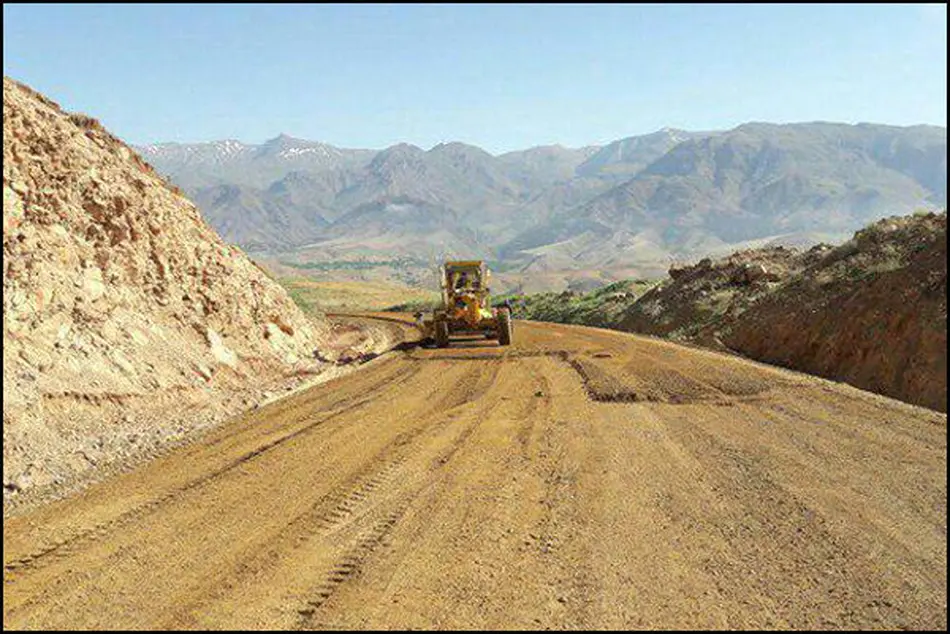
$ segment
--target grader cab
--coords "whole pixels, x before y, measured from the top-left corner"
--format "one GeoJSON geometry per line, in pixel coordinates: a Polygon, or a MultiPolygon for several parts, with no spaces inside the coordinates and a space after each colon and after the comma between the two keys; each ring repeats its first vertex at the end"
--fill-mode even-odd
{"type": "Polygon", "coordinates": [[[488,282],[490,274],[484,262],[479,260],[466,261],[449,261],[444,263],[441,272],[441,284],[442,292],[441,305],[435,309],[430,318],[422,320],[423,329],[438,347],[447,347],[453,334],[482,334],[489,338],[497,339],[499,345],[510,345],[512,338],[510,306],[491,308],[488,282]]]}

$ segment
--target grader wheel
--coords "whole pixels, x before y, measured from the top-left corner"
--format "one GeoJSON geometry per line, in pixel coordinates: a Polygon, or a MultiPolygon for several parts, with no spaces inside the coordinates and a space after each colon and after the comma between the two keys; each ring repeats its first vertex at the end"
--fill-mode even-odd
{"type": "Polygon", "coordinates": [[[506,346],[511,344],[512,336],[512,327],[510,315],[510,311],[506,309],[499,309],[497,314],[498,324],[498,341],[501,346],[506,346]]]}
{"type": "Polygon", "coordinates": [[[443,348],[449,346],[449,327],[447,322],[443,320],[438,320],[434,325],[436,347],[443,348]]]}

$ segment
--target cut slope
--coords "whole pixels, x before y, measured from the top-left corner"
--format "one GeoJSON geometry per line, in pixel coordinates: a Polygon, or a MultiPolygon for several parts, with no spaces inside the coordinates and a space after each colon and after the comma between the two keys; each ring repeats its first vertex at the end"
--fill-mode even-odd
{"type": "Polygon", "coordinates": [[[59,484],[111,456],[110,446],[134,435],[168,433],[196,423],[198,411],[207,410],[219,418],[241,405],[225,397],[225,389],[265,383],[286,373],[317,369],[313,353],[329,332],[323,319],[308,320],[282,289],[236,248],[228,245],[202,220],[196,207],[168,185],[130,149],[89,116],[64,113],[58,105],[20,83],[4,77],[3,131],[3,358],[4,474],[5,492],[17,492],[38,484],[59,484]]]}
{"type": "Polygon", "coordinates": [[[696,265],[670,268],[671,278],[639,299],[614,326],[624,330],[695,342],[719,348],[727,347],[755,359],[846,382],[859,387],[946,412],[947,305],[946,300],[946,212],[883,219],[856,233],[851,241],[834,248],[822,244],[807,251],[778,247],[741,251],[720,260],[705,259],[696,265]]]}
{"type": "Polygon", "coordinates": [[[857,233],[852,241],[830,252],[826,257],[750,308],[732,327],[725,341],[729,346],[753,358],[845,382],[892,397],[945,412],[947,407],[947,251],[946,213],[883,220],[857,233]]]}

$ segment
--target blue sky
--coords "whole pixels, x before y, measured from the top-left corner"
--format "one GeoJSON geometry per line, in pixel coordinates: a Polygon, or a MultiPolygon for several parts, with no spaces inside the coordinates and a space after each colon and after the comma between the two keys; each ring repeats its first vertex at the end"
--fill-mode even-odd
{"type": "Polygon", "coordinates": [[[665,126],[696,130],[729,128],[747,121],[827,121],[947,125],[947,5],[52,5],[3,5],[3,73],[36,88],[69,110],[90,113],[128,143],[204,141],[231,138],[255,144],[282,133],[348,147],[381,148],[403,141],[426,147],[454,140],[476,144],[494,153],[553,143],[576,147],[651,132],[665,126]]]}

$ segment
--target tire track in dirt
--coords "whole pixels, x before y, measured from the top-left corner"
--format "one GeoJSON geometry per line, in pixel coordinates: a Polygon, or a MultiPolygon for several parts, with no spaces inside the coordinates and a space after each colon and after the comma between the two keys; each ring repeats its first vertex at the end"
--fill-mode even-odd
{"type": "Polygon", "coordinates": [[[826,627],[946,629],[946,418],[818,379],[640,338],[579,328],[517,323],[513,347],[468,341],[446,350],[417,348],[267,407],[149,466],[94,487],[85,494],[4,522],[4,627],[311,629],[425,628],[562,629],[826,627]],[[603,400],[608,382],[641,398],[603,400]]]}
{"type": "MultiPolygon", "coordinates": [[[[530,461],[532,457],[529,450],[531,440],[537,429],[539,420],[546,420],[547,416],[532,412],[532,414],[523,416],[516,437],[522,459],[526,463],[530,461]]],[[[532,378],[538,381],[538,389],[534,393],[535,397],[541,399],[537,409],[549,412],[552,405],[552,385],[545,375],[534,368],[531,373],[532,378]]]]}
{"type": "MultiPolygon", "coordinates": [[[[472,445],[473,438],[484,428],[493,424],[492,415],[500,404],[511,400],[504,379],[499,379],[497,370],[487,390],[480,390],[483,399],[472,401],[474,407],[466,416],[468,420],[448,446],[441,450],[430,460],[427,468],[413,476],[409,473],[405,478],[415,483],[399,499],[393,501],[393,510],[380,525],[386,528],[384,532],[371,532],[368,540],[374,547],[368,549],[362,540],[367,536],[353,538],[356,543],[329,566],[324,581],[311,591],[312,598],[299,607],[300,617],[295,629],[348,629],[353,626],[341,625],[333,621],[332,612],[325,614],[321,608],[344,587],[346,582],[356,578],[378,550],[375,546],[388,544],[389,536],[409,509],[416,507],[420,498],[436,495],[440,487],[457,477],[458,470],[453,459],[462,451],[478,452],[479,447],[472,445]],[[344,569],[345,563],[354,561],[359,563],[344,569]]],[[[534,386],[517,400],[525,405],[519,409],[519,420],[530,421],[544,420],[551,401],[548,380],[541,374],[531,370],[528,374],[534,386]]],[[[513,370],[513,365],[520,362],[505,358],[500,367],[519,374],[524,373],[524,369],[513,370]]],[[[511,456],[520,468],[525,467],[523,455],[516,453],[511,456]]],[[[471,539],[478,542],[481,538],[481,530],[474,526],[471,539]]],[[[526,425],[521,423],[515,437],[526,434],[526,425]]],[[[527,430],[533,429],[534,423],[527,422],[527,430]]],[[[516,446],[522,446],[520,441],[516,441],[516,446]]],[[[398,564],[391,573],[398,571],[398,564]]]]}
{"type": "MultiPolygon", "coordinates": [[[[313,629],[319,624],[315,622],[318,611],[343,583],[356,574],[406,512],[409,507],[424,490],[433,485],[432,479],[449,464],[453,457],[463,448],[474,433],[484,422],[484,416],[472,415],[472,420],[451,443],[449,447],[430,460],[423,476],[416,478],[417,483],[392,504],[394,508],[382,519],[376,522],[367,533],[357,538],[354,544],[338,559],[332,563],[324,581],[309,593],[313,598],[306,601],[305,606],[296,610],[301,617],[294,629],[313,629]]],[[[474,388],[455,407],[476,402],[494,386],[500,365],[496,359],[492,366],[493,371],[487,378],[482,374],[474,388]]],[[[441,428],[453,420],[453,416],[443,417],[441,428]]]]}
{"type": "MultiPolygon", "coordinates": [[[[5,580],[8,573],[14,573],[25,567],[36,567],[45,558],[51,555],[67,556],[70,548],[79,547],[84,540],[96,540],[104,537],[132,521],[139,520],[145,515],[197,488],[208,484],[269,451],[310,432],[320,426],[374,401],[376,397],[375,393],[352,401],[288,434],[269,442],[230,461],[226,465],[196,479],[179,486],[159,497],[141,504],[129,510],[110,521],[84,530],[68,538],[4,564],[5,580]]],[[[391,380],[384,380],[380,385],[380,390],[389,388],[399,384],[408,382],[417,372],[409,369],[406,373],[394,376],[391,380]]]]}
{"type": "MultiPolygon", "coordinates": [[[[470,368],[461,379],[464,389],[439,396],[434,392],[424,402],[426,407],[416,415],[417,424],[409,431],[398,435],[343,483],[327,495],[322,497],[305,513],[297,518],[275,536],[264,550],[235,566],[227,578],[231,580],[226,590],[231,591],[247,579],[256,579],[278,565],[279,560],[293,558],[295,551],[311,547],[310,543],[330,537],[353,522],[358,522],[371,514],[378,515],[378,507],[385,505],[392,496],[403,497],[401,483],[410,462],[418,462],[414,444],[419,437],[437,435],[456,419],[456,410],[478,400],[491,387],[498,369],[490,365],[477,368],[470,368]]],[[[213,590],[195,598],[174,614],[163,627],[176,628],[195,625],[186,615],[196,612],[201,606],[215,601],[223,593],[213,590]]],[[[346,552],[347,561],[351,561],[377,540],[371,535],[346,552]]],[[[336,579],[329,588],[346,577],[338,571],[327,576],[336,579]]],[[[337,562],[332,568],[353,568],[337,562]]]]}
{"type": "MultiPolygon", "coordinates": [[[[706,529],[714,532],[730,547],[732,556],[715,558],[708,571],[720,580],[717,590],[741,604],[748,597],[763,596],[768,588],[786,586],[796,591],[767,606],[774,626],[793,629],[866,628],[880,627],[883,622],[910,623],[908,616],[922,608],[907,596],[897,599],[888,588],[890,584],[874,575],[863,556],[830,528],[831,520],[786,487],[776,482],[762,456],[753,454],[698,426],[684,424],[673,429],[673,436],[703,467],[703,488],[710,492],[720,506],[731,510],[730,514],[706,524],[706,529]],[[822,568],[816,569],[805,562],[822,561],[822,568]],[[741,493],[742,507],[736,507],[737,490],[741,493]]],[[[658,506],[674,524],[688,522],[680,495],[675,492],[657,498],[658,506]]]]}
{"type": "MultiPolygon", "coordinates": [[[[142,521],[151,513],[166,510],[172,503],[182,503],[186,494],[198,494],[201,490],[200,485],[212,484],[220,477],[229,475],[233,469],[224,472],[214,472],[211,477],[203,478],[182,490],[177,490],[140,508],[142,512],[128,514],[121,521],[102,526],[94,531],[87,532],[85,540],[73,540],[65,547],[61,547],[51,554],[57,555],[45,563],[53,563],[92,547],[110,534],[116,534],[121,528],[132,529],[136,521],[142,521]]],[[[62,588],[68,591],[71,583],[79,579],[89,582],[94,576],[106,574],[112,562],[117,562],[127,558],[136,548],[135,543],[117,548],[110,553],[92,578],[88,572],[70,570],[64,575],[58,575],[54,586],[51,590],[62,588]]],[[[47,603],[52,599],[49,592],[38,595],[15,609],[8,609],[5,613],[5,617],[14,615],[19,611],[25,610],[35,605],[47,603]]],[[[8,574],[5,578],[5,585],[16,583],[16,578],[8,574]]],[[[24,574],[36,571],[41,567],[35,564],[28,570],[23,570],[24,574]]],[[[405,437],[399,437],[395,443],[406,443],[405,437]]],[[[402,377],[407,381],[413,373],[402,377]]]]}

